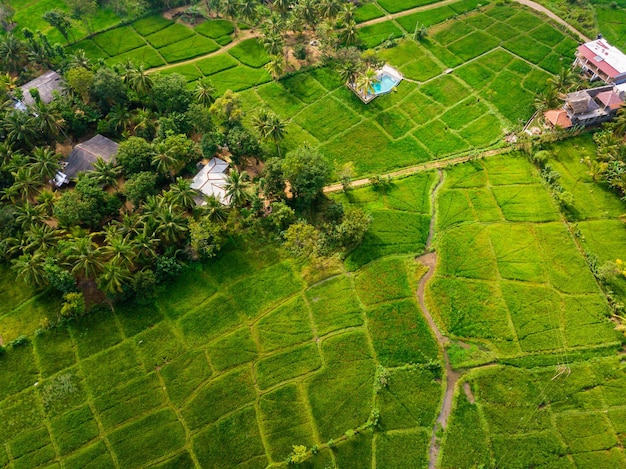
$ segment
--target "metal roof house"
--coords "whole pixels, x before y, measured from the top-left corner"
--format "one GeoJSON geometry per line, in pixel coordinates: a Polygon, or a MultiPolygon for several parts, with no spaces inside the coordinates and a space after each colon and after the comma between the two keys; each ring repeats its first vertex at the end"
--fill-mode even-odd
{"type": "Polygon", "coordinates": [[[55,177],[54,182],[57,187],[67,183],[81,173],[87,171],[92,170],[97,159],[101,158],[105,161],[109,162],[114,160],[118,147],[117,143],[99,134],[92,138],[75,146],[69,156],[62,164],[62,168],[55,177]]]}
{"type": "Polygon", "coordinates": [[[576,58],[573,65],[580,66],[583,70],[591,75],[591,81],[599,79],[609,84],[618,84],[626,82],[626,55],[600,36],[596,40],[588,42],[579,46],[576,52],[576,58]]]}
{"type": "Polygon", "coordinates": [[[22,110],[26,110],[26,106],[32,105],[35,101],[31,94],[31,89],[36,89],[42,102],[49,104],[54,98],[54,91],[61,91],[65,83],[62,77],[56,71],[49,71],[21,86],[23,96],[21,100],[17,102],[15,107],[22,110]]]}
{"type": "MultiPolygon", "coordinates": [[[[229,164],[219,158],[213,157],[194,177],[190,187],[196,190],[207,196],[213,196],[223,204],[227,206],[230,202],[226,194],[225,187],[228,174],[229,164]]],[[[205,202],[200,199],[196,202],[201,206],[205,202]]]]}

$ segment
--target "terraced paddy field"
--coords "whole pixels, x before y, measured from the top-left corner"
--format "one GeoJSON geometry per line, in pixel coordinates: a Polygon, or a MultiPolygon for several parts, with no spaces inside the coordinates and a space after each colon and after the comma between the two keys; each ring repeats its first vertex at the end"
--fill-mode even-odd
{"type": "MultiPolygon", "coordinates": [[[[35,334],[35,318],[18,328],[12,319],[21,310],[34,318],[46,316],[27,295],[18,309],[1,312],[0,331],[6,341],[28,333],[29,343],[9,348],[0,359],[0,451],[2,467],[262,467],[281,465],[298,444],[314,450],[302,467],[427,467],[434,423],[440,410],[445,379],[442,351],[415,298],[417,282],[426,269],[413,259],[424,250],[433,208],[437,267],[427,287],[427,303],[442,333],[449,337],[447,352],[453,366],[462,372],[446,431],[440,432],[441,448],[437,467],[570,467],[623,467],[622,443],[626,373],[618,352],[623,338],[608,318],[608,304],[584,260],[581,241],[572,234],[532,165],[524,157],[513,154],[462,164],[445,170],[432,208],[429,200],[439,177],[431,171],[395,181],[383,192],[365,188],[334,196],[345,204],[363,207],[374,215],[374,225],[363,245],[342,264],[318,272],[287,259],[277,249],[260,249],[251,241],[233,241],[219,261],[194,265],[149,304],[123,304],[91,315],[60,328],[35,334]]],[[[608,225],[620,202],[588,179],[576,156],[593,148],[587,137],[553,147],[554,161],[570,169],[581,203],[583,190],[601,196],[608,225]]],[[[603,236],[604,228],[589,218],[584,243],[603,236]]],[[[621,254],[618,244],[601,252],[608,259],[621,254]]],[[[5,281],[1,294],[19,294],[5,281]]]]}

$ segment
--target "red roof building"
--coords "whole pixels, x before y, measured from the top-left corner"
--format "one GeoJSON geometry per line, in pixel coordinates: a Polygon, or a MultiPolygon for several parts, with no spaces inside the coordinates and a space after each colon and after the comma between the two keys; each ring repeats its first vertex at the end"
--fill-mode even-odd
{"type": "Polygon", "coordinates": [[[626,55],[618,49],[610,44],[602,37],[579,46],[576,53],[576,59],[573,66],[579,66],[585,71],[591,74],[591,80],[600,79],[607,83],[614,84],[618,84],[626,82],[626,55]]]}
{"type": "Polygon", "coordinates": [[[565,110],[562,109],[558,110],[550,110],[544,112],[544,117],[547,122],[553,127],[558,127],[562,129],[566,129],[572,127],[572,123],[565,110]]]}

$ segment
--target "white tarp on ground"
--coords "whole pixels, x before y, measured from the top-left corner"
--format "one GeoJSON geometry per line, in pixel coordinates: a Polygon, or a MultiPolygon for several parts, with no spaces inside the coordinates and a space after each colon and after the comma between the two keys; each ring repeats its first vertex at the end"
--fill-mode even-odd
{"type": "Polygon", "coordinates": [[[229,164],[218,158],[214,157],[196,174],[191,184],[191,188],[199,191],[208,196],[213,196],[223,204],[228,205],[229,201],[226,196],[225,188],[229,164]]]}

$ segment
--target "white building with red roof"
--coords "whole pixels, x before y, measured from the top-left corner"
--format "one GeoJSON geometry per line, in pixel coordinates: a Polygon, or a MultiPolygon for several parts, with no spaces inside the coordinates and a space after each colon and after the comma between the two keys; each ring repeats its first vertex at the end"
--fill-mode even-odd
{"type": "Polygon", "coordinates": [[[626,55],[615,47],[610,44],[600,36],[596,40],[580,45],[577,49],[574,66],[579,66],[585,71],[591,74],[591,80],[600,79],[607,83],[614,84],[626,83],[626,55]]]}

